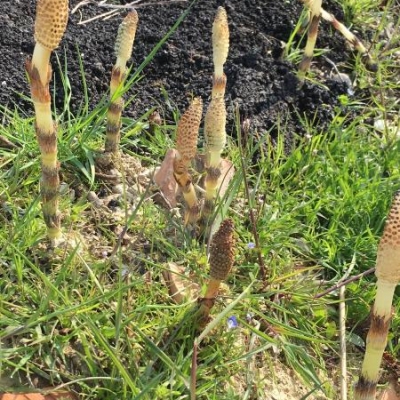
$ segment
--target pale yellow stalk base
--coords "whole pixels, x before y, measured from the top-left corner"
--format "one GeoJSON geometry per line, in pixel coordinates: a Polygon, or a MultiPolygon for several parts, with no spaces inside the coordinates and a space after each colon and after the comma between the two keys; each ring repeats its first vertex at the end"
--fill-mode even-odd
{"type": "Polygon", "coordinates": [[[185,202],[187,206],[185,212],[185,216],[184,221],[185,225],[195,223],[199,218],[200,211],[199,210],[199,204],[196,192],[193,184],[191,175],[189,173],[184,161],[178,152],[174,160],[173,166],[174,172],[174,177],[179,187],[181,188],[185,202]]]}
{"type": "Polygon", "coordinates": [[[378,279],[377,284],[377,289],[374,306],[374,312],[378,315],[386,320],[390,319],[392,315],[392,303],[395,289],[397,285],[397,282],[389,281],[391,282],[380,279],[378,279]]]}
{"type": "Polygon", "coordinates": [[[214,305],[216,296],[217,297],[221,283],[221,281],[217,280],[211,278],[208,283],[205,295],[204,297],[199,299],[199,308],[197,312],[197,316],[199,327],[202,328],[209,322],[211,310],[214,305]]]}
{"type": "Polygon", "coordinates": [[[192,224],[196,223],[198,221],[200,212],[199,205],[196,192],[193,184],[191,182],[183,191],[183,195],[187,206],[185,210],[185,216],[184,221],[185,225],[192,224]]]}
{"type": "MultiPolygon", "coordinates": [[[[377,382],[383,353],[387,342],[386,331],[384,337],[375,335],[371,337],[370,333],[367,337],[367,343],[365,355],[362,367],[362,376],[372,382],[377,382]]],[[[379,282],[378,280],[377,287],[376,297],[373,309],[373,314],[383,319],[384,322],[389,322],[392,314],[392,303],[394,292],[396,285],[389,282],[379,282]]]]}
{"type": "Polygon", "coordinates": [[[36,67],[39,74],[42,85],[45,86],[48,82],[48,73],[50,66],[49,64],[50,60],[51,51],[40,43],[36,42],[31,62],[32,66],[36,67]]]}
{"type": "Polygon", "coordinates": [[[126,72],[126,66],[128,59],[124,59],[120,57],[118,57],[115,64],[114,68],[119,69],[123,77],[126,72]]]}
{"type": "Polygon", "coordinates": [[[308,29],[307,40],[302,60],[299,66],[298,77],[301,83],[303,82],[305,77],[306,73],[310,67],[318,34],[318,28],[319,22],[321,18],[321,0],[314,0],[309,2],[310,14],[310,20],[308,29]]]}
{"type": "Polygon", "coordinates": [[[205,192],[204,197],[204,203],[201,212],[201,230],[204,231],[209,223],[214,209],[215,202],[220,186],[220,180],[221,172],[220,167],[216,168],[210,168],[212,167],[206,169],[207,173],[204,183],[204,188],[205,192]]]}
{"type": "MultiPolygon", "coordinates": [[[[37,102],[39,101],[34,101],[34,106],[36,119],[36,123],[40,130],[43,135],[48,135],[53,134],[54,130],[54,124],[51,113],[51,106],[50,102],[43,103],[37,102]]],[[[46,153],[44,153],[43,156],[46,157],[46,153]]]]}
{"type": "Polygon", "coordinates": [[[219,168],[211,169],[213,168],[207,168],[207,173],[204,184],[205,194],[205,199],[208,200],[213,200],[216,198],[220,183],[220,179],[221,172],[219,168]]]}
{"type": "Polygon", "coordinates": [[[216,297],[217,297],[221,283],[221,282],[222,281],[211,278],[210,279],[207,286],[206,292],[204,296],[204,298],[208,299],[212,299],[216,297]]]}
{"type": "Polygon", "coordinates": [[[212,89],[211,98],[214,99],[218,97],[224,97],[226,88],[227,78],[226,76],[223,72],[222,75],[218,75],[214,74],[213,79],[213,84],[212,89]]]}
{"type": "Polygon", "coordinates": [[[383,354],[386,347],[389,326],[392,315],[392,304],[396,283],[385,281],[378,278],[376,297],[371,318],[371,326],[367,336],[367,344],[360,377],[355,389],[355,400],[375,400],[376,386],[379,379],[379,371],[381,364],[383,354]]]}
{"type": "MultiPolygon", "coordinates": [[[[219,169],[222,160],[221,157],[222,150],[220,151],[209,151],[207,155],[207,167],[210,168],[219,169]]],[[[225,140],[223,143],[223,147],[225,144],[225,140]]]]}

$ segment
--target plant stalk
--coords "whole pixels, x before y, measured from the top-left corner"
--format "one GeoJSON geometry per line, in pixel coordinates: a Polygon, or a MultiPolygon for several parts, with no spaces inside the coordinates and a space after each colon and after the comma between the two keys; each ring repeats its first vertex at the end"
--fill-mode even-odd
{"type": "Polygon", "coordinates": [[[118,90],[124,82],[126,75],[126,66],[127,62],[131,56],[138,23],[138,16],[136,11],[130,11],[119,26],[118,34],[115,46],[116,62],[112,69],[110,85],[110,103],[107,114],[106,136],[105,143],[105,152],[115,155],[119,155],[120,139],[121,116],[124,105],[124,101],[121,95],[118,95],[118,90]]]}
{"type": "Polygon", "coordinates": [[[318,34],[318,28],[321,17],[321,0],[312,0],[309,2],[310,14],[310,20],[308,28],[307,37],[307,42],[304,51],[303,57],[299,65],[298,76],[300,83],[304,83],[305,76],[310,67],[313,56],[315,46],[318,34]]]}

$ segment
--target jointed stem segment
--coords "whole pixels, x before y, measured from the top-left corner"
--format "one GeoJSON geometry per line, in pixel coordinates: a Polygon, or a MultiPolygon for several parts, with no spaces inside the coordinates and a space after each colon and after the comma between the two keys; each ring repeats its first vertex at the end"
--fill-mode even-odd
{"type": "Polygon", "coordinates": [[[125,74],[121,72],[120,68],[114,67],[112,71],[111,81],[110,86],[110,90],[111,102],[108,109],[107,116],[106,134],[105,147],[105,152],[113,153],[118,154],[119,150],[120,140],[120,136],[121,116],[124,104],[124,101],[122,97],[113,98],[115,97],[114,93],[123,81],[125,77],[125,74]]]}

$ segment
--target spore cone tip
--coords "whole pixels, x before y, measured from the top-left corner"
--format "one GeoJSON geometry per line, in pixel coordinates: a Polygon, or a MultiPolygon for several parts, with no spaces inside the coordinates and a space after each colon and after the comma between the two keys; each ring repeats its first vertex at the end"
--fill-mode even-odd
{"type": "Polygon", "coordinates": [[[234,235],[234,224],[232,219],[225,219],[221,224],[218,230],[214,235],[211,242],[210,251],[210,275],[212,279],[222,281],[226,279],[233,265],[234,259],[235,242],[234,235]]]}

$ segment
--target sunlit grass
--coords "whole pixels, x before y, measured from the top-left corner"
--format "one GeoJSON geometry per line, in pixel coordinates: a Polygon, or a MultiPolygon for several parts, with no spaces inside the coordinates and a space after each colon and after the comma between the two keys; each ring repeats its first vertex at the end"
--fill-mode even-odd
{"type": "MultiPolygon", "coordinates": [[[[125,215],[118,222],[129,234],[128,244],[120,245],[112,222],[98,215],[86,198],[88,190],[101,191],[102,185],[95,177],[95,159],[103,143],[106,100],[89,112],[88,98],[75,116],[71,111],[67,97],[57,120],[59,125],[59,154],[66,191],[61,200],[64,230],[74,232],[81,241],[75,248],[55,250],[51,262],[45,250],[45,227],[41,217],[38,192],[40,166],[32,119],[19,111],[1,110],[3,122],[0,133],[19,148],[0,150],[0,344],[0,390],[28,386],[37,380],[41,386],[66,384],[89,399],[189,399],[193,345],[199,333],[194,331],[191,316],[193,301],[177,305],[171,301],[162,277],[168,262],[180,263],[200,286],[205,284],[208,272],[205,243],[192,239],[172,213],[154,204],[144,188],[133,208],[123,204],[125,215]],[[97,241],[115,250],[113,257],[107,251],[102,258],[94,250],[97,241]]],[[[354,275],[374,266],[378,241],[394,192],[400,189],[399,137],[375,130],[372,123],[398,107],[395,97],[385,95],[400,88],[395,80],[393,51],[388,49],[377,76],[371,77],[361,63],[355,62],[360,83],[371,88],[371,100],[344,97],[330,126],[323,133],[313,121],[303,121],[308,137],[296,138],[296,147],[289,153],[285,150],[283,132],[272,145],[268,134],[239,146],[240,130],[229,141],[227,153],[235,165],[236,173],[216,213],[234,218],[238,241],[235,267],[228,281],[228,287],[217,301],[214,311],[214,326],[199,344],[196,393],[199,399],[245,399],[263,395],[268,382],[279,381],[277,363],[284,362],[309,386],[311,392],[337,399],[335,367],[339,361],[337,291],[320,298],[314,296],[338,282],[350,267],[354,275]],[[235,315],[240,327],[232,330],[227,328],[227,317],[235,315]],[[265,265],[266,281],[260,280],[260,254],[265,265]],[[253,227],[249,212],[251,208],[256,219],[253,227]],[[256,232],[260,247],[254,247],[256,232]],[[245,181],[250,189],[247,195],[244,186],[245,181]]],[[[123,119],[121,146],[123,152],[137,156],[147,167],[159,166],[166,150],[174,144],[175,125],[162,125],[150,134],[146,114],[138,121],[123,119]]],[[[347,286],[349,342],[363,344],[358,325],[367,317],[374,292],[373,278],[369,277],[347,286]]],[[[399,335],[400,319],[394,316],[388,351],[396,355],[400,346],[395,339],[399,335]]],[[[122,91],[127,93],[153,55],[153,51],[137,71],[133,71],[122,91]]],[[[68,88],[68,69],[63,65],[63,83],[68,88]]]]}

